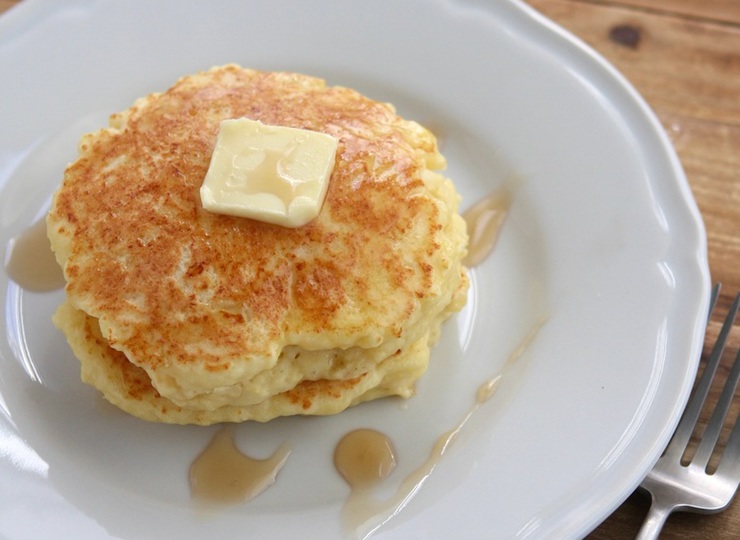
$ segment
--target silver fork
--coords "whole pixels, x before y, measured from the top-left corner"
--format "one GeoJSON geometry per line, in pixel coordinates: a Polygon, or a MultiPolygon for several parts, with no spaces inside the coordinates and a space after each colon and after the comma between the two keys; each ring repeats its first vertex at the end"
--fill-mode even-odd
{"type": "MultiPolygon", "coordinates": [[[[715,472],[708,472],[707,468],[733,399],[740,374],[740,350],[736,357],[719,399],[693,458],[688,465],[682,465],[682,458],[692,434],[721,359],[740,304],[740,293],[735,298],[725,319],[719,335],[672,439],[662,456],[640,486],[651,494],[652,501],[650,510],[636,540],[657,539],[668,516],[675,511],[693,511],[703,513],[716,513],[726,508],[734,496],[740,482],[740,418],[736,421],[715,472]]],[[[719,290],[717,285],[713,291],[710,306],[710,318],[715,306],[719,290]]]]}

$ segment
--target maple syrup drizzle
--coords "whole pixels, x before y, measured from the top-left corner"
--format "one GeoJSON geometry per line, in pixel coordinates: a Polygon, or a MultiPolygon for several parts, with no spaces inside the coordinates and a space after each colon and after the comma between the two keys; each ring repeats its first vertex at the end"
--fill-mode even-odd
{"type": "Polygon", "coordinates": [[[234,426],[228,425],[217,432],[207,447],[192,463],[189,472],[189,480],[192,497],[198,502],[216,506],[231,506],[250,501],[262,493],[275,482],[277,475],[284,465],[291,451],[284,444],[269,458],[262,460],[251,458],[240,451],[234,440],[234,426]]]}
{"type": "Polygon", "coordinates": [[[9,244],[9,252],[6,260],[5,267],[8,276],[23,289],[36,292],[46,292],[62,288],[65,283],[63,272],[57,263],[47,238],[45,218],[40,220],[11,240],[9,244]]]}
{"type": "Polygon", "coordinates": [[[470,268],[475,267],[486,259],[494,249],[501,229],[511,204],[511,193],[507,190],[503,189],[488,195],[476,203],[463,214],[463,218],[466,222],[469,236],[468,252],[463,261],[464,265],[470,268]]]}

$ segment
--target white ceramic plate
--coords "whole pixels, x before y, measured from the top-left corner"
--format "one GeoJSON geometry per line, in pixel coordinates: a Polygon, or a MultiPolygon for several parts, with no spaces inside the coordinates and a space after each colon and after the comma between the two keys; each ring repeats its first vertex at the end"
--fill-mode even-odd
{"type": "Polygon", "coordinates": [[[81,133],[103,126],[109,113],[124,109],[138,96],[165,89],[181,75],[231,61],[260,69],[301,71],[396,104],[401,113],[435,129],[466,206],[515,178],[519,187],[496,253],[473,272],[470,300],[463,313],[448,323],[417,396],[403,404],[393,399],[364,405],[335,417],[282,419],[265,425],[247,423],[237,428],[238,445],[258,457],[289,441],[294,451],[274,486],[253,502],[206,520],[191,511],[186,476],[188,466],[217,429],[146,424],[106,406],[97,393],[79,382],[77,362],[48,320],[62,293],[30,294],[0,274],[4,322],[0,347],[0,535],[9,538],[331,538],[340,536],[339,511],[348,489],[330,465],[333,446],[350,429],[366,425],[386,432],[396,444],[399,466],[388,484],[397,482],[425,458],[435,438],[455,424],[471,404],[477,385],[498,371],[520,339],[544,314],[549,318],[535,340],[506,376],[498,394],[481,408],[410,503],[377,533],[378,538],[562,538],[583,536],[630,494],[665,445],[689,392],[701,347],[709,285],[703,226],[679,164],[658,122],[632,88],[595,53],[516,1],[429,0],[214,2],[75,0],[27,0],[0,19],[0,246],[4,246],[44,213],[81,133]]]}

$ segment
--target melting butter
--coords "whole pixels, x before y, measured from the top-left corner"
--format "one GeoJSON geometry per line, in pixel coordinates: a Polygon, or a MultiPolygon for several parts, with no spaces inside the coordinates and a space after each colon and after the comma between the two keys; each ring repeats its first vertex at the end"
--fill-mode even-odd
{"type": "Polygon", "coordinates": [[[63,287],[65,283],[63,273],[56,261],[48,239],[45,219],[41,219],[9,242],[5,265],[6,271],[11,280],[15,281],[21,288],[36,292],[45,292],[55,290],[63,287]]]}
{"type": "Polygon", "coordinates": [[[267,125],[246,118],[222,120],[209,167],[200,191],[202,205],[207,211],[253,219],[293,228],[302,226],[317,217],[322,207],[335,161],[338,140],[329,134],[294,128],[267,125]]]}
{"type": "Polygon", "coordinates": [[[238,448],[234,440],[234,429],[231,424],[217,432],[207,448],[192,462],[189,473],[189,482],[193,498],[199,502],[220,506],[228,506],[247,502],[258,496],[274,483],[279,472],[287,461],[290,451],[286,446],[281,446],[269,459],[261,460],[252,458],[242,453],[238,448]]]}

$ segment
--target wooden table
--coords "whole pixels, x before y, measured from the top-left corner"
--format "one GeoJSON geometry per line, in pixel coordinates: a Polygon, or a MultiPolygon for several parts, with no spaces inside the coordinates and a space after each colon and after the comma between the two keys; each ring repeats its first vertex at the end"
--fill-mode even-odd
{"type": "MultiPolygon", "coordinates": [[[[710,267],[713,280],[724,285],[719,307],[723,313],[740,287],[740,0],[526,0],[530,5],[578,36],[612,62],[635,86],[657,113],[679,154],[707,228],[710,267]]],[[[677,514],[670,518],[661,538],[667,540],[690,539],[735,540],[740,537],[740,496],[725,513],[712,516],[677,514]]],[[[618,540],[634,537],[646,513],[648,502],[642,494],[634,494],[610,517],[587,538],[597,540],[618,540]]],[[[734,353],[740,347],[740,321],[735,326],[730,348],[734,353]]],[[[0,0],[0,13],[16,4],[19,0],[0,0]]],[[[709,338],[717,335],[719,324],[716,316],[709,329],[709,338]]],[[[732,414],[740,414],[739,403],[732,414]]]]}

